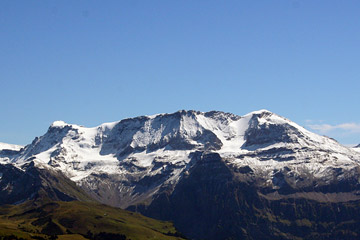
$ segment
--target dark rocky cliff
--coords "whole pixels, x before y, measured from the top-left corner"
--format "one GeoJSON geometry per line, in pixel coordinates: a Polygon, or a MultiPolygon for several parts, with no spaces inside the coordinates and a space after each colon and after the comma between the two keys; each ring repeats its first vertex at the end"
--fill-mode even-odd
{"type": "MultiPolygon", "coordinates": [[[[217,153],[204,153],[198,152],[192,157],[196,164],[183,177],[172,192],[165,191],[156,197],[149,206],[139,205],[128,208],[158,219],[171,220],[179,230],[192,239],[307,239],[360,239],[360,201],[330,201],[331,196],[327,195],[328,201],[321,201],[321,197],[309,199],[309,196],[316,193],[312,192],[304,193],[303,198],[299,195],[282,195],[277,198],[270,199],[267,195],[263,195],[250,176],[247,181],[238,177],[239,171],[235,172],[227,166],[217,153]]],[[[251,169],[241,169],[242,173],[251,174],[251,169]]],[[[325,194],[320,192],[318,194],[322,196],[325,194]]]]}

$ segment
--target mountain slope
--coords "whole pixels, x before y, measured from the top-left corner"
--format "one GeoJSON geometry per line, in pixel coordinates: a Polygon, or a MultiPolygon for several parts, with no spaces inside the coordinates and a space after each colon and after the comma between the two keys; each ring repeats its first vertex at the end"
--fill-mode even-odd
{"type": "Polygon", "coordinates": [[[190,166],[190,153],[197,151],[208,151],[217,152],[226,160],[227,164],[235,168],[250,167],[263,187],[273,189],[281,188],[281,176],[284,171],[291,175],[288,179],[290,185],[295,184],[304,188],[310,185],[325,185],[333,181],[333,177],[341,178],[356,177],[359,158],[358,153],[339,144],[334,140],[314,134],[292,122],[268,111],[263,110],[248,114],[243,117],[221,112],[211,112],[181,111],[171,114],[164,114],[127,119],[117,122],[104,124],[94,128],[87,128],[58,121],[53,123],[45,135],[36,139],[18,154],[8,158],[7,162],[20,166],[31,160],[41,167],[59,170],[76,182],[95,198],[104,201],[102,196],[106,196],[108,204],[124,207],[149,200],[161,187],[175,185],[190,166]],[[311,175],[314,182],[308,183],[307,175],[311,175]],[[96,193],[100,189],[111,189],[107,192],[96,193]]]}
{"type": "Polygon", "coordinates": [[[353,146],[353,150],[354,150],[358,152],[360,152],[360,144],[358,145],[354,147],[353,146]]]}
{"type": "Polygon", "coordinates": [[[187,175],[180,180],[172,193],[164,192],[154,198],[150,205],[139,205],[130,207],[130,209],[158,219],[171,219],[179,230],[187,236],[194,239],[250,239],[254,240],[265,239],[358,239],[360,235],[360,201],[347,198],[348,193],[336,192],[327,193],[311,189],[307,192],[302,191],[291,194],[281,194],[277,192],[272,192],[276,197],[271,197],[264,195],[254,181],[250,180],[252,174],[249,167],[239,170],[229,167],[223,159],[216,153],[205,154],[200,152],[194,155],[195,164],[189,171],[187,175]]]}
{"type": "Polygon", "coordinates": [[[2,165],[0,163],[0,205],[5,204],[18,204],[30,200],[35,204],[41,204],[50,201],[69,201],[78,200],[90,202],[93,201],[87,194],[72,181],[59,171],[38,168],[34,166],[34,162],[31,162],[22,166],[22,170],[10,164],[2,165]]]}
{"type": "MultiPolygon", "coordinates": [[[[253,239],[257,230],[280,239],[310,238],[318,234],[326,239],[326,231],[334,231],[338,237],[348,230],[342,228],[334,229],[338,224],[356,219],[360,197],[360,153],[344,146],[332,139],[312,133],[287,119],[266,110],[261,110],[242,116],[221,112],[180,111],[172,114],[162,114],[132,118],[112,123],[106,123],[94,128],[88,128],[59,121],[53,123],[46,133],[19,151],[6,155],[0,155],[0,161],[23,171],[30,162],[34,163],[34,167],[52,172],[59,172],[73,181],[92,198],[110,205],[139,211],[149,216],[167,220],[172,220],[179,229],[193,238],[220,239],[216,236],[222,235],[226,238],[238,238],[253,239]],[[322,227],[316,224],[308,224],[305,232],[297,231],[296,222],[300,219],[306,219],[306,223],[321,219],[327,227],[322,227]],[[318,216],[318,211],[323,212],[330,205],[329,220],[318,216]],[[341,209],[348,205],[345,216],[339,215],[336,209],[341,209]],[[254,228],[259,222],[263,223],[263,229],[254,228]],[[291,216],[287,216],[287,212],[297,212],[291,216]],[[301,210],[297,207],[294,203],[299,203],[301,210]],[[231,226],[232,221],[239,223],[231,226]],[[279,211],[279,206],[285,207],[279,211]]],[[[349,236],[358,232],[351,232],[349,236]]]]}
{"type": "Polygon", "coordinates": [[[27,210],[29,208],[28,203],[15,206],[6,206],[0,207],[0,236],[15,236],[27,239],[49,239],[50,236],[56,235],[60,239],[100,239],[134,239],[142,239],[183,239],[175,235],[180,235],[170,223],[159,221],[126,211],[95,203],[73,201],[71,202],[52,202],[27,210]]]}
{"type": "Polygon", "coordinates": [[[9,160],[10,159],[19,154],[23,146],[11,144],[4,143],[0,142],[0,164],[8,162],[9,160]]]}

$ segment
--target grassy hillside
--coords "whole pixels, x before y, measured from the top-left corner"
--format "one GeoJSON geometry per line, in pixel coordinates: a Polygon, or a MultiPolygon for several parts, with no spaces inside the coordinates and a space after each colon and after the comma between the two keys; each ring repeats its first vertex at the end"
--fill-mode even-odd
{"type": "Polygon", "coordinates": [[[19,205],[6,205],[0,207],[0,240],[5,239],[60,239],[65,240],[69,239],[76,240],[93,239],[97,240],[126,239],[136,240],[151,239],[160,239],[165,240],[178,239],[182,239],[176,231],[171,223],[156,220],[145,217],[139,214],[95,203],[72,201],[70,202],[52,202],[36,207],[31,204],[26,203],[19,205]]]}

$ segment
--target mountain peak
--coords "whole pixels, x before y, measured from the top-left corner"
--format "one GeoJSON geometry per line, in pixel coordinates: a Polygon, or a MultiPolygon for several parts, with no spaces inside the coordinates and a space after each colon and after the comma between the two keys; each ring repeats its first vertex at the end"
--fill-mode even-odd
{"type": "Polygon", "coordinates": [[[272,112],[266,109],[259,109],[261,110],[254,111],[247,114],[247,115],[251,115],[249,114],[254,115],[260,115],[265,113],[266,115],[266,113],[269,114],[274,114],[272,112]]]}
{"type": "Polygon", "coordinates": [[[69,124],[61,120],[56,120],[58,121],[55,121],[52,123],[50,127],[56,127],[54,128],[59,127],[63,127],[68,125],[72,125],[70,124],[69,124]]]}

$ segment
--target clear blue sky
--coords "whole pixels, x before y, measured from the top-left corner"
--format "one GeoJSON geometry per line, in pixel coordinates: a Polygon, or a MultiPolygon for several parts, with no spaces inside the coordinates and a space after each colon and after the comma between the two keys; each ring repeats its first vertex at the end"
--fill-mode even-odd
{"type": "Polygon", "coordinates": [[[61,120],[91,127],[106,122],[115,121],[128,117],[175,111],[182,109],[193,109],[202,111],[219,110],[241,115],[264,108],[288,118],[319,133],[332,136],[344,144],[360,143],[360,38],[360,1],[334,1],[330,0],[308,1],[275,0],[251,1],[167,1],[134,1],[27,1],[1,0],[0,5],[0,85],[1,89],[0,142],[27,144],[36,136],[42,135],[53,121],[61,120]]]}

